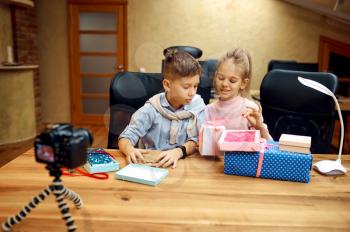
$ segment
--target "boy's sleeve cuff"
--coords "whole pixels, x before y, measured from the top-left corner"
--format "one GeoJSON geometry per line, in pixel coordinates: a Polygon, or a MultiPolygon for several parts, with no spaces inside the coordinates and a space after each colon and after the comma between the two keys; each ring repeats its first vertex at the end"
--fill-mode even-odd
{"type": "Polygon", "coordinates": [[[138,140],[137,136],[134,136],[130,134],[125,133],[127,134],[123,134],[119,136],[118,140],[122,138],[124,138],[129,139],[129,140],[132,144],[134,146],[137,144],[138,140]]]}

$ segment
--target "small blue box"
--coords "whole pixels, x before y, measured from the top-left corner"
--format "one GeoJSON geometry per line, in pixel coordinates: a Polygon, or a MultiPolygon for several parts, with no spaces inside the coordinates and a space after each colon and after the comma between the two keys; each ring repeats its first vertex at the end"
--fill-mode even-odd
{"type": "MultiPolygon", "coordinates": [[[[310,179],[310,173],[313,158],[311,154],[298,153],[279,150],[278,143],[276,142],[267,142],[261,167],[260,177],[263,178],[309,183],[310,179]]],[[[236,151],[232,152],[225,152],[224,159],[224,174],[246,176],[256,177],[260,153],[261,152],[243,152],[236,151]]]]}
{"type": "Polygon", "coordinates": [[[119,169],[119,163],[114,159],[110,156],[106,154],[95,152],[89,152],[87,158],[87,162],[84,166],[84,167],[90,174],[97,173],[108,172],[115,171],[119,169]]]}
{"type": "Polygon", "coordinates": [[[160,183],[168,174],[168,169],[158,168],[140,164],[130,164],[128,165],[117,172],[115,174],[116,179],[126,180],[129,181],[154,186],[160,183]]]}

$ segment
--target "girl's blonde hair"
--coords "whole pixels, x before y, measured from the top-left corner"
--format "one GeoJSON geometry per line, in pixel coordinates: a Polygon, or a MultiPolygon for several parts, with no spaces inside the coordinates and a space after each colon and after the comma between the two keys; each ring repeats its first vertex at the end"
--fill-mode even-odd
{"type": "Polygon", "coordinates": [[[191,77],[197,75],[201,75],[201,68],[199,62],[193,57],[188,53],[183,51],[178,51],[175,49],[168,49],[166,52],[165,57],[163,73],[164,78],[167,79],[175,79],[183,77],[191,77]]]}
{"type": "MultiPolygon", "coordinates": [[[[247,84],[245,89],[241,91],[241,95],[244,97],[249,97],[250,86],[252,69],[251,58],[249,53],[243,49],[239,48],[235,48],[235,49],[228,51],[219,61],[217,66],[217,70],[218,70],[221,64],[228,60],[233,62],[231,63],[240,67],[242,82],[245,78],[249,80],[247,84]]],[[[217,78],[214,78],[214,86],[216,86],[215,83],[215,79],[217,78]]]]}

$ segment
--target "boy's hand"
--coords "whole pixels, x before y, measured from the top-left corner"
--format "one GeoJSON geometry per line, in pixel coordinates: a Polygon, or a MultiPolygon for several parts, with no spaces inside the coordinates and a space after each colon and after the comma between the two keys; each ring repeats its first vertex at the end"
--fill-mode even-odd
{"type": "Polygon", "coordinates": [[[156,162],[154,165],[154,166],[159,167],[164,167],[162,168],[168,167],[172,164],[172,168],[176,168],[177,162],[182,156],[182,152],[181,149],[175,148],[175,149],[164,151],[157,156],[156,162]]]}
{"type": "Polygon", "coordinates": [[[135,147],[132,147],[125,153],[128,163],[138,163],[138,160],[141,160],[141,162],[144,162],[144,159],[143,154],[149,153],[149,151],[148,150],[133,148],[135,147]]]}

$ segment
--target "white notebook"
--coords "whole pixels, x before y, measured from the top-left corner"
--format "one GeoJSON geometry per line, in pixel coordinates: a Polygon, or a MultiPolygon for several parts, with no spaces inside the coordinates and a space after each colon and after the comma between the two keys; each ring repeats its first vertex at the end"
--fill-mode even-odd
{"type": "Polygon", "coordinates": [[[130,164],[115,173],[115,177],[118,179],[125,180],[138,183],[150,185],[154,186],[160,183],[168,174],[168,169],[158,168],[140,164],[130,164]]]}

